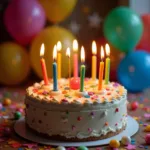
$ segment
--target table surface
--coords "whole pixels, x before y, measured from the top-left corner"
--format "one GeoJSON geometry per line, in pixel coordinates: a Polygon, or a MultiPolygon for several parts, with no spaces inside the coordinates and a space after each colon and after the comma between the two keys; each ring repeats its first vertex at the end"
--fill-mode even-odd
{"type": "MultiPolygon", "coordinates": [[[[54,150],[55,147],[43,145],[38,145],[29,141],[26,140],[16,135],[13,129],[14,121],[15,123],[14,114],[17,108],[24,108],[24,89],[20,90],[15,88],[11,89],[5,89],[7,88],[3,89],[0,89],[0,100],[2,103],[5,98],[10,98],[12,102],[10,106],[3,107],[1,111],[0,112],[0,150],[51,150],[49,149],[54,150]],[[9,127],[11,129],[9,134],[5,135],[9,127]]],[[[145,136],[149,133],[144,131],[145,127],[150,123],[150,89],[146,89],[143,93],[135,94],[130,94],[128,95],[128,99],[129,103],[135,101],[139,102],[139,107],[136,111],[128,110],[128,114],[138,121],[140,128],[136,135],[135,134],[132,138],[132,144],[133,146],[126,147],[121,145],[118,149],[120,150],[124,150],[128,149],[129,150],[134,149],[139,150],[146,149],[150,149],[150,146],[145,143],[145,136]],[[145,117],[145,114],[147,114],[147,117],[145,117]]],[[[93,147],[89,149],[104,150],[108,150],[111,148],[107,145],[103,145],[105,146],[93,147]]],[[[73,149],[67,148],[69,149],[67,150],[75,150],[73,149]]]]}

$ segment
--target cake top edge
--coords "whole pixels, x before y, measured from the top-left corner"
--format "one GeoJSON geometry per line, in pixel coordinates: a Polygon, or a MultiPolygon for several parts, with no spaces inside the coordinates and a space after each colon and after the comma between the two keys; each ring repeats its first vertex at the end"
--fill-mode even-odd
{"type": "Polygon", "coordinates": [[[118,83],[114,82],[110,82],[106,85],[103,81],[102,88],[102,90],[98,90],[98,80],[92,81],[94,80],[88,79],[86,79],[85,82],[84,88],[84,92],[80,92],[77,88],[77,90],[71,89],[69,87],[69,80],[67,79],[62,79],[58,81],[58,91],[53,91],[53,81],[50,81],[49,85],[44,85],[44,81],[39,82],[41,83],[36,83],[33,85],[27,88],[27,96],[34,98],[38,101],[43,101],[48,103],[65,104],[76,104],[80,105],[89,104],[94,104],[113,103],[119,101],[126,98],[127,92],[127,91],[123,86],[118,83]]]}

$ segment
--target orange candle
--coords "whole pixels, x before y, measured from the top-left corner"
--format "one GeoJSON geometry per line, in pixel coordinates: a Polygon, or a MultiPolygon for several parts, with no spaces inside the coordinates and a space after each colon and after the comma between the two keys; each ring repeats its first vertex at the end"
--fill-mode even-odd
{"type": "Polygon", "coordinates": [[[48,85],[49,81],[48,80],[47,71],[45,61],[44,57],[43,59],[45,48],[43,43],[41,46],[40,54],[41,60],[40,60],[42,71],[44,81],[45,85],[48,85]]]}
{"type": "Polygon", "coordinates": [[[58,51],[57,56],[57,62],[58,66],[57,68],[58,72],[57,70],[58,74],[58,79],[61,79],[61,53],[62,45],[60,41],[58,41],[57,44],[57,53],[58,51]]]}
{"type": "Polygon", "coordinates": [[[101,48],[101,60],[99,68],[99,79],[98,90],[101,90],[102,88],[103,79],[104,71],[104,61],[103,63],[104,55],[104,50],[102,46],[101,48]]]}

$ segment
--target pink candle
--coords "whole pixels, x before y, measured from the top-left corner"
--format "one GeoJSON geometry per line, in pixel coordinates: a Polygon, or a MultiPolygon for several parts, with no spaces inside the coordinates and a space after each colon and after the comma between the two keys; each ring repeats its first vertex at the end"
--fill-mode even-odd
{"type": "Polygon", "coordinates": [[[73,43],[73,52],[74,50],[73,58],[74,64],[73,62],[74,67],[73,65],[74,72],[74,76],[75,78],[78,77],[78,44],[77,40],[74,40],[73,43]]]}

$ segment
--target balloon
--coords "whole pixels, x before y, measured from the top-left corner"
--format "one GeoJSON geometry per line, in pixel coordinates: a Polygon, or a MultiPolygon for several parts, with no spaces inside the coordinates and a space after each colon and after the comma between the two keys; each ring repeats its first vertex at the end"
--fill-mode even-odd
{"type": "Polygon", "coordinates": [[[142,49],[148,52],[150,52],[150,14],[146,14],[141,17],[143,22],[144,27],[144,31],[141,39],[137,46],[137,49],[142,49]]]}
{"type": "Polygon", "coordinates": [[[28,0],[30,1],[24,0],[12,0],[8,6],[5,12],[4,17],[4,22],[7,30],[14,39],[19,43],[23,45],[25,45],[29,43],[37,33],[39,33],[44,26],[45,24],[45,14],[43,9],[39,3],[35,0],[28,0]]]}
{"type": "Polygon", "coordinates": [[[134,92],[139,92],[149,87],[150,85],[150,54],[146,52],[142,51],[134,51],[127,55],[121,62],[119,66],[117,71],[118,79],[129,91],[134,92]]]}
{"type": "Polygon", "coordinates": [[[56,23],[60,22],[64,20],[70,15],[74,8],[77,2],[77,0],[39,0],[39,1],[43,7],[46,13],[48,20],[54,23],[56,23]]]}
{"type": "Polygon", "coordinates": [[[0,77],[0,82],[7,85],[13,85],[18,84],[25,80],[29,73],[30,69],[29,58],[27,53],[25,49],[19,45],[15,43],[11,42],[7,42],[0,45],[0,72],[1,70],[0,77]]]}
{"type": "MultiPolygon", "coordinates": [[[[117,72],[116,71],[119,64],[124,55],[124,53],[119,51],[110,44],[109,44],[111,52],[110,53],[111,65],[110,70],[111,68],[110,73],[110,80],[115,81],[117,80],[117,74],[116,76],[117,72]]],[[[105,38],[101,37],[103,38],[99,38],[96,42],[97,42],[97,47],[99,48],[101,46],[105,47],[106,43],[108,43],[108,42],[105,38]]],[[[99,63],[100,61],[100,55],[98,52],[98,61],[99,63]]],[[[99,68],[99,64],[98,62],[97,68],[98,70],[99,68]]]]}
{"type": "Polygon", "coordinates": [[[119,50],[125,52],[129,52],[133,50],[133,49],[139,41],[141,37],[143,29],[143,27],[142,22],[140,18],[135,12],[130,9],[126,7],[118,7],[110,12],[110,13],[106,18],[104,22],[104,34],[107,40],[115,47],[119,50]]]}
{"type": "MultiPolygon", "coordinates": [[[[47,68],[48,73],[49,77],[52,77],[52,69],[53,55],[52,57],[53,52],[53,48],[55,44],[57,44],[58,41],[61,41],[62,45],[62,76],[64,77],[68,77],[68,60],[66,56],[66,48],[69,47],[71,48],[72,46],[72,42],[75,38],[68,30],[61,27],[56,26],[52,26],[46,28],[42,31],[40,33],[34,40],[32,44],[30,53],[31,63],[33,68],[39,77],[42,78],[42,75],[40,61],[40,48],[42,43],[44,43],[45,47],[45,53],[44,57],[46,62],[47,68]]],[[[72,59],[72,56],[71,57],[72,59]]]]}

